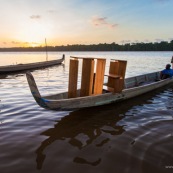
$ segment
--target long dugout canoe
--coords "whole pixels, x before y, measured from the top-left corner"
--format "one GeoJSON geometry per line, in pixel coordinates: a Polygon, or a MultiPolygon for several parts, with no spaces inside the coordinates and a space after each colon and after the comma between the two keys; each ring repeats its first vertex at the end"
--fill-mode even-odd
{"type": "Polygon", "coordinates": [[[98,95],[89,96],[73,98],[68,98],[68,92],[61,93],[53,95],[47,96],[41,96],[38,89],[36,84],[34,78],[31,73],[27,72],[26,74],[28,81],[29,86],[32,94],[39,106],[47,109],[58,110],[63,110],[78,109],[88,107],[99,106],[122,101],[131,98],[135,97],[148,92],[172,83],[173,83],[173,78],[169,78],[164,80],[160,80],[159,78],[160,72],[155,72],[137,76],[125,79],[125,87],[121,93],[105,92],[103,89],[103,93],[98,95]]]}
{"type": "Polygon", "coordinates": [[[63,55],[61,59],[54,60],[48,61],[38,62],[34,63],[22,64],[12,65],[4,66],[0,66],[0,74],[9,73],[17,72],[22,71],[34,69],[42,68],[51,66],[60,64],[64,61],[65,57],[65,55],[63,55]]]}

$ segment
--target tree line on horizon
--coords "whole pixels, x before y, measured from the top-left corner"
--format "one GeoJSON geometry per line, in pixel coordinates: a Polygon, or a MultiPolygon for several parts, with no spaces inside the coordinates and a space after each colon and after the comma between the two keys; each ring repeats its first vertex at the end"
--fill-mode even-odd
{"type": "MultiPolygon", "coordinates": [[[[85,45],[81,44],[69,45],[63,46],[65,45],[59,46],[49,46],[47,47],[47,51],[173,51],[173,40],[169,41],[171,42],[163,41],[159,42],[161,43],[156,42],[154,43],[142,43],[144,42],[138,43],[129,43],[121,45],[117,44],[115,42],[108,44],[109,43],[104,43],[85,45]]],[[[46,51],[45,47],[14,47],[12,48],[0,48],[1,53],[2,52],[9,51],[46,51]]]]}

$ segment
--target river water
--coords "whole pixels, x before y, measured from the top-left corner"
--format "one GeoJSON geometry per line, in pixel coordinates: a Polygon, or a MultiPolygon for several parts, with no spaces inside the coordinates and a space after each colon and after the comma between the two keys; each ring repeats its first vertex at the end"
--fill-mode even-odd
{"type": "MultiPolygon", "coordinates": [[[[36,173],[38,172],[45,173],[49,172],[54,173],[96,173],[152,173],[154,172],[161,173],[173,172],[173,85],[149,93],[139,97],[121,103],[72,111],[56,111],[46,110],[38,106],[31,95],[26,79],[25,73],[0,75],[0,173],[36,173]]],[[[51,67],[32,71],[41,94],[50,94],[67,91],[68,84],[69,56],[93,57],[107,58],[106,70],[107,72],[110,59],[120,59],[128,61],[126,75],[126,77],[162,70],[166,64],[170,62],[173,52],[52,52],[48,54],[50,59],[60,58],[63,53],[66,55],[65,62],[61,65],[51,67]]],[[[42,61],[45,59],[45,53],[27,53],[15,53],[0,53],[0,65],[9,65],[23,63],[42,61]]]]}

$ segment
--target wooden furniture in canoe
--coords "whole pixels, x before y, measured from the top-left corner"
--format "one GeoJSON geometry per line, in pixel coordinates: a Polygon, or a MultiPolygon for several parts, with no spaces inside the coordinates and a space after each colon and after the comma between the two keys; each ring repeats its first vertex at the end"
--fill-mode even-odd
{"type": "Polygon", "coordinates": [[[0,66],[0,74],[9,73],[17,72],[22,71],[24,71],[32,69],[44,68],[46,67],[60,64],[64,61],[65,57],[63,54],[63,57],[61,59],[46,61],[33,63],[23,64],[12,65],[6,66],[0,66]]]}
{"type": "Polygon", "coordinates": [[[104,60],[100,59],[97,59],[96,74],[92,76],[93,72],[93,62],[94,62],[92,58],[83,60],[83,65],[86,65],[82,68],[82,76],[86,77],[81,79],[81,89],[77,89],[76,84],[77,86],[77,73],[78,69],[76,69],[78,63],[78,59],[76,57],[72,57],[75,59],[70,60],[70,68],[69,72],[71,73],[69,76],[69,88],[68,92],[65,92],[47,96],[41,96],[38,89],[33,76],[29,71],[26,74],[29,86],[32,94],[38,105],[42,107],[47,109],[58,110],[67,110],[98,106],[122,101],[130,98],[135,97],[148,92],[164,86],[169,84],[173,82],[173,78],[169,78],[164,80],[160,80],[160,72],[155,72],[137,76],[124,79],[123,78],[125,74],[125,69],[126,65],[125,61],[114,61],[110,63],[110,68],[108,76],[108,82],[102,85],[104,73],[103,74],[104,68],[104,60]],[[90,87],[92,82],[94,86],[90,87]],[[95,84],[99,83],[99,87],[95,84]],[[85,67],[85,66],[89,66],[89,68],[85,67]],[[113,69],[119,69],[114,71],[113,69]],[[99,71],[99,74],[97,74],[97,71],[99,71]],[[113,83],[113,86],[109,85],[113,83]],[[85,81],[87,80],[89,84],[85,81]],[[71,69],[75,69],[74,71],[71,69]]]}

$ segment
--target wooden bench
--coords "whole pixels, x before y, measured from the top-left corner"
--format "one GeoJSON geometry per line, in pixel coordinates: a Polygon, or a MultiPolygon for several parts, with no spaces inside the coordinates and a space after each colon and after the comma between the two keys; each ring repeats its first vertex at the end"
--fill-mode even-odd
{"type": "Polygon", "coordinates": [[[103,85],[103,91],[109,92],[113,92],[114,94],[114,88],[106,86],[107,85],[103,85]]]}

